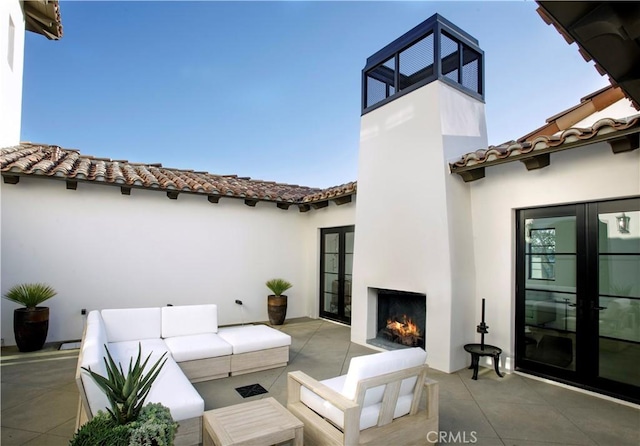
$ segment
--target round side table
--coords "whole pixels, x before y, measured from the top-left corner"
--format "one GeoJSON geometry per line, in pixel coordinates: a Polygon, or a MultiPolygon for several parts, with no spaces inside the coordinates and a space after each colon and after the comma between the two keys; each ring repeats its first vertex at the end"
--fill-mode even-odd
{"type": "Polygon", "coordinates": [[[472,379],[477,380],[478,369],[479,365],[479,358],[483,356],[491,356],[493,359],[494,368],[496,373],[499,377],[503,377],[499,370],[499,358],[502,351],[499,347],[486,344],[485,345],[473,343],[464,345],[464,350],[471,354],[471,364],[468,368],[474,370],[472,379]]]}

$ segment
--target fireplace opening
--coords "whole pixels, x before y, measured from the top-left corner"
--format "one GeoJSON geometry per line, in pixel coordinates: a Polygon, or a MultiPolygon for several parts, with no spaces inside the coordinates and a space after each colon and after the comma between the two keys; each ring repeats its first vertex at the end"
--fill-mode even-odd
{"type": "Polygon", "coordinates": [[[425,348],[426,302],[426,295],[424,294],[392,290],[379,290],[378,291],[377,314],[377,335],[370,343],[386,349],[393,349],[415,347],[425,348]]]}

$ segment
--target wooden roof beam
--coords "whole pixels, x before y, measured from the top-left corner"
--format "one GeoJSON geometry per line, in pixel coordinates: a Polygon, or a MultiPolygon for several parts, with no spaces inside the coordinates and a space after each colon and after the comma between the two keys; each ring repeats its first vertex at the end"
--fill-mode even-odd
{"type": "Polygon", "coordinates": [[[310,205],[315,209],[320,209],[328,206],[329,203],[328,200],[324,200],[326,201],[321,201],[313,203],[310,205]]]}
{"type": "Polygon", "coordinates": [[[17,184],[19,181],[19,176],[9,175],[4,175],[3,173],[2,178],[3,176],[3,182],[6,184],[17,184]]]}
{"type": "Polygon", "coordinates": [[[534,170],[546,167],[550,165],[550,153],[544,153],[539,155],[529,158],[522,159],[520,160],[526,167],[528,171],[534,170]]]}
{"type": "Polygon", "coordinates": [[[336,198],[332,201],[338,205],[341,205],[349,203],[352,201],[352,195],[347,195],[345,196],[336,198]]]}
{"type": "Polygon", "coordinates": [[[485,177],[485,167],[481,167],[470,170],[454,172],[461,176],[465,183],[475,181],[481,179],[485,177]]]}
{"type": "Polygon", "coordinates": [[[626,135],[620,138],[613,139],[608,142],[614,154],[622,153],[632,151],[638,149],[640,146],[640,133],[626,135]]]}

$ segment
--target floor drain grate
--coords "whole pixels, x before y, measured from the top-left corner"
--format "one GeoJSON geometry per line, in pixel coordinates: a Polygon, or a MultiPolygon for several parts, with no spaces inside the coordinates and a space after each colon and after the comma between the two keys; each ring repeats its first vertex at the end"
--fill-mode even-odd
{"type": "Polygon", "coordinates": [[[253,396],[262,394],[267,393],[267,390],[263,388],[260,384],[252,384],[245,386],[239,387],[235,389],[243,398],[247,398],[253,396]]]}

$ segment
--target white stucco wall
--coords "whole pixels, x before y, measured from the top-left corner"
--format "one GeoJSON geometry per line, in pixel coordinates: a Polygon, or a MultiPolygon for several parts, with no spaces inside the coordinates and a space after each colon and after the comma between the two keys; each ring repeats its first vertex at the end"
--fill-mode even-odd
{"type": "Polygon", "coordinates": [[[376,297],[370,288],[381,288],[424,293],[427,301],[426,344],[430,366],[448,372],[462,367],[465,362],[460,339],[475,331],[475,325],[465,326],[473,317],[474,267],[470,252],[473,248],[471,241],[469,187],[454,182],[449,177],[447,161],[451,157],[486,145],[486,130],[483,104],[441,82],[434,82],[362,116],[361,123],[354,270],[352,341],[363,344],[367,339],[375,337],[376,297]]]}
{"type": "MultiPolygon", "coordinates": [[[[338,206],[332,203],[328,208],[301,213],[295,205],[286,212],[269,203],[258,203],[255,208],[248,207],[240,200],[222,198],[218,204],[210,204],[205,197],[181,194],[176,201],[168,199],[164,193],[133,189],[130,196],[121,195],[119,188],[81,183],[76,190],[65,190],[65,182],[22,177],[18,185],[2,185],[2,294],[13,284],[30,281],[40,281],[50,283],[59,293],[46,304],[52,309],[48,342],[80,338],[83,321],[79,311],[105,308],[215,303],[219,306],[219,323],[224,324],[267,320],[267,289],[263,282],[273,277],[284,277],[295,285],[288,293],[289,299],[287,318],[306,316],[317,310],[318,228],[353,224],[354,204],[338,206]],[[234,302],[236,298],[244,301],[244,313],[234,302]]],[[[2,299],[2,336],[8,344],[13,344],[12,315],[15,304],[2,299]]]]}
{"type": "MultiPolygon", "coordinates": [[[[486,297],[486,312],[489,331],[486,341],[503,349],[507,367],[512,369],[515,347],[515,209],[579,202],[605,200],[640,195],[640,150],[614,155],[606,142],[593,145],[552,154],[550,167],[528,172],[522,163],[515,162],[487,168],[485,178],[471,183],[471,196],[477,297],[486,297]]],[[[476,307],[476,320],[480,320],[480,306],[476,307]]]]}
{"type": "Polygon", "coordinates": [[[17,144],[20,139],[24,51],[25,29],[22,9],[18,0],[3,0],[0,4],[0,147],[7,147],[17,144]],[[9,23],[13,24],[12,30],[9,23]]]}

